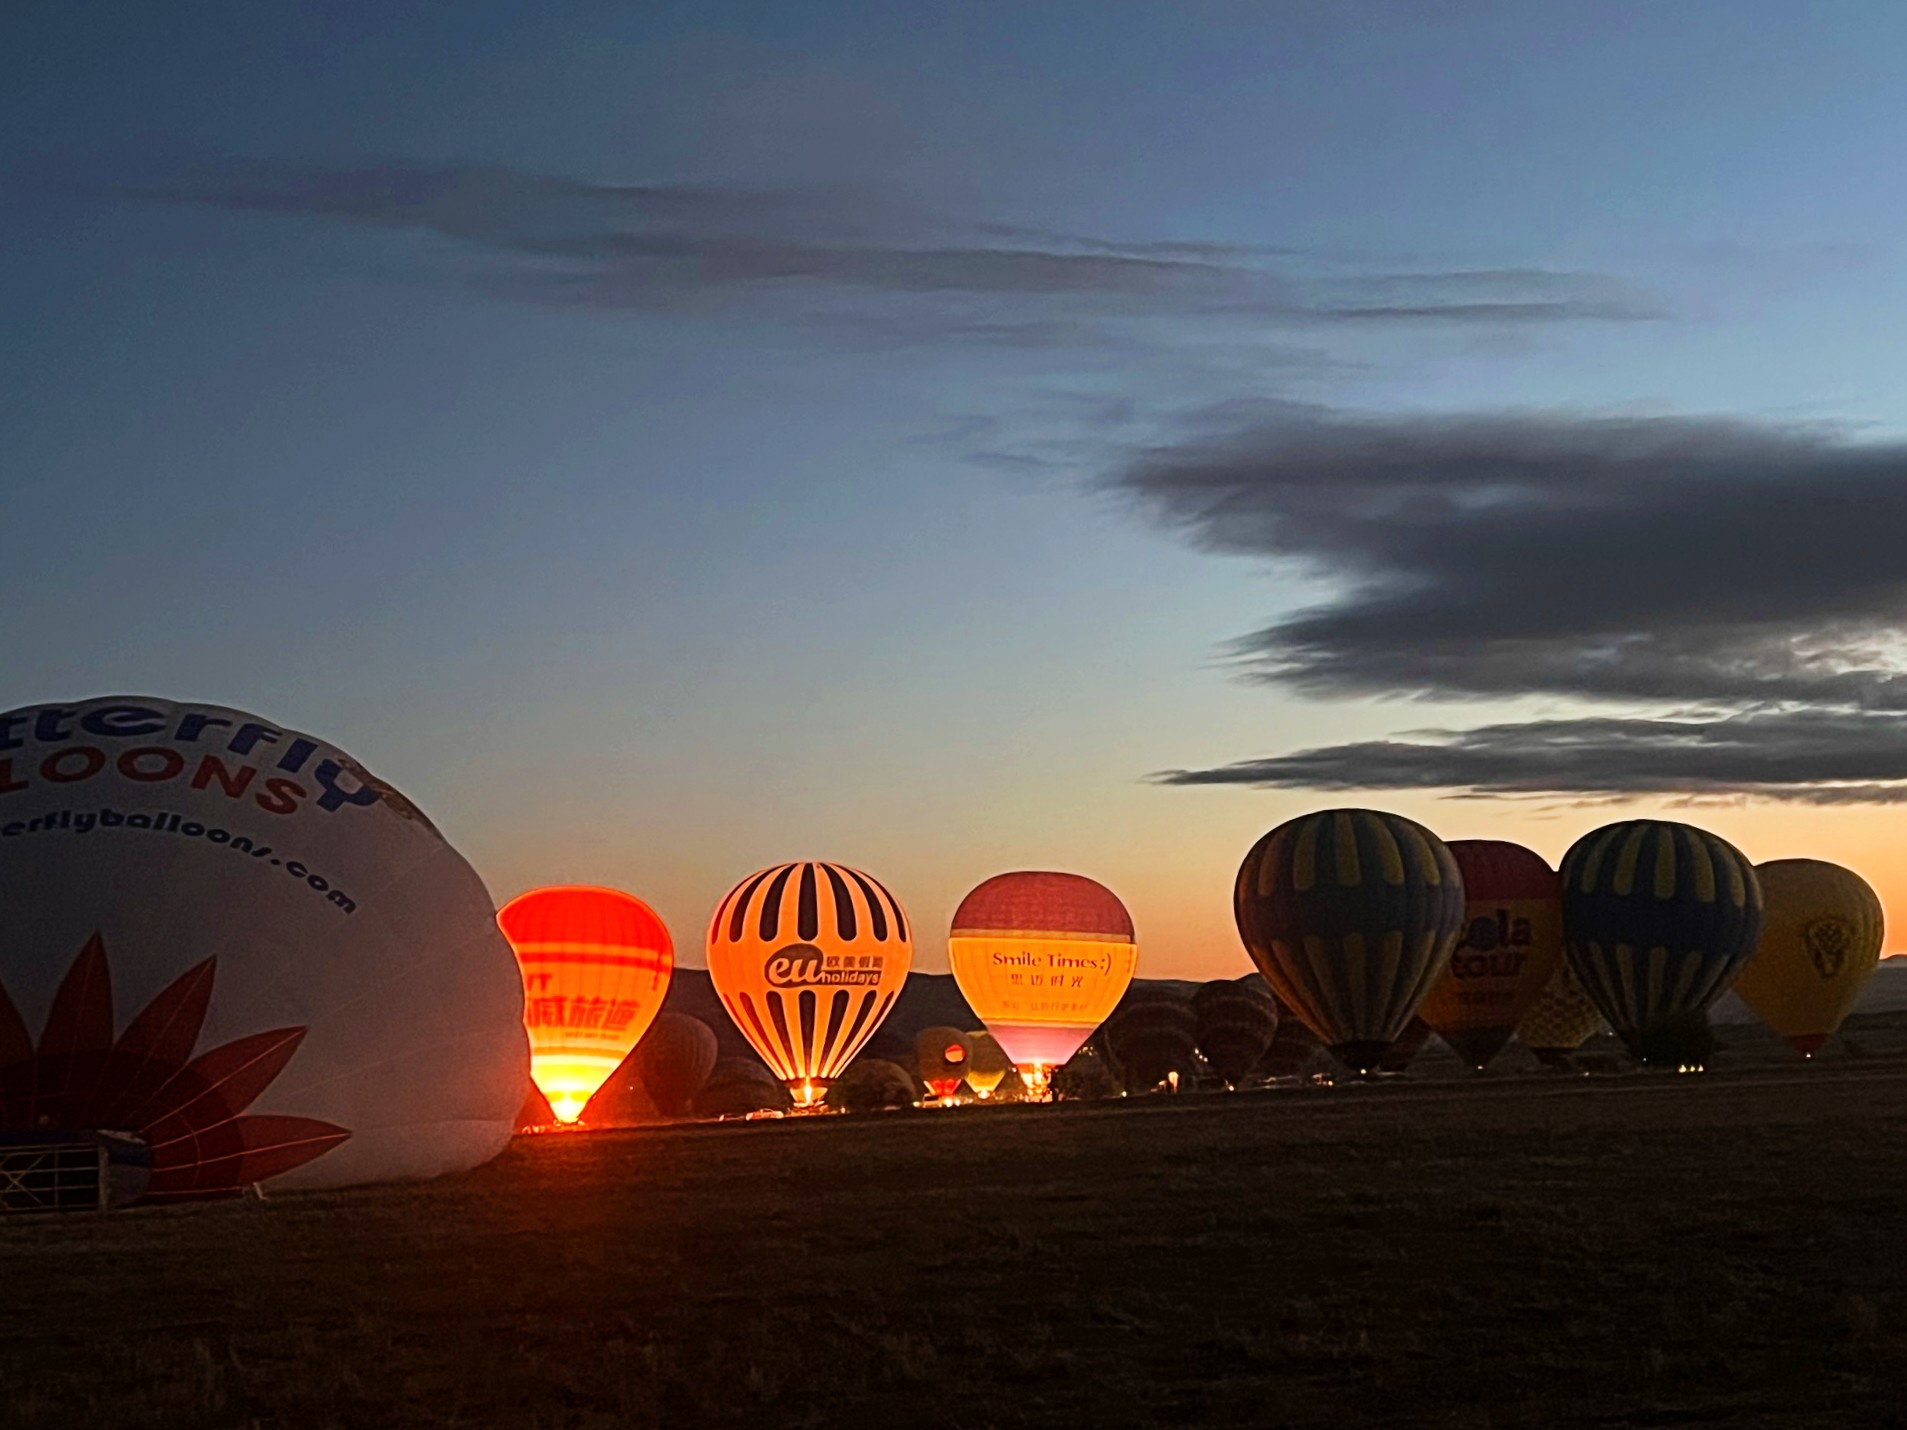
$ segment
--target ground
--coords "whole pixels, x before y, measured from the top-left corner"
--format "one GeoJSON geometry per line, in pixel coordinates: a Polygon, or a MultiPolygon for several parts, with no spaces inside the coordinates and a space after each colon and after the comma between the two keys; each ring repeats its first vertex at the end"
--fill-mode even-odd
{"type": "Polygon", "coordinates": [[[491,1167],[431,1184],[154,1211],[0,1221],[0,1426],[390,1426],[912,1426],[929,1427],[1274,1425],[1282,1427],[1907,1426],[1907,1258],[1899,1222],[1907,1176],[1907,1058],[1871,1055],[1808,1066],[1764,1056],[1706,1075],[1507,1076],[1141,1099],[1095,1105],[932,1111],[521,1138],[491,1167]]]}

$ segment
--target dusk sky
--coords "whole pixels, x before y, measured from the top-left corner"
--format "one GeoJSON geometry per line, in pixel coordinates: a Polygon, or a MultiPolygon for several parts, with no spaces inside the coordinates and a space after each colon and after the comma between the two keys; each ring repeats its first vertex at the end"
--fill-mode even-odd
{"type": "Polygon", "coordinates": [[[1649,811],[1706,824],[1757,860],[1806,854],[1850,864],[1907,915],[1907,428],[1905,7],[1892,3],[1231,3],[389,4],[144,6],[15,0],[0,20],[0,109],[10,166],[0,198],[9,640],[0,707],[123,691],[236,705],[332,739],[424,806],[502,900],[543,882],[606,882],[654,903],[695,965],[708,912],[736,879],[775,860],[829,858],[873,870],[914,913],[920,969],[944,971],[946,920],[967,888],[1006,868],[1071,869],[1108,883],[1135,915],[1144,977],[1245,973],[1228,899],[1239,857],[1266,828],[1322,804],[1393,808],[1445,835],[1523,840],[1553,860],[1594,824],[1649,811]]]}

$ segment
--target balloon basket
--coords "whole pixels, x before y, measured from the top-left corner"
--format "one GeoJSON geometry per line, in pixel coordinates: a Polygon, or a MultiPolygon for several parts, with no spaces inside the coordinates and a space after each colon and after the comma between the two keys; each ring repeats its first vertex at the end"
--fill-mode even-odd
{"type": "Polygon", "coordinates": [[[1041,1063],[1018,1069],[1025,1089],[1025,1101],[1045,1103],[1053,1101],[1052,1088],[1052,1070],[1041,1063]]]}

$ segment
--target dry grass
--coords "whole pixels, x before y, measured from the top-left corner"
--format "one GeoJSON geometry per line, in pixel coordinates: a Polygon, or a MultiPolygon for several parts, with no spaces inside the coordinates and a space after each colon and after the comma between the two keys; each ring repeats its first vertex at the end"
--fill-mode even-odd
{"type": "Polygon", "coordinates": [[[489,1169],[440,1184],[153,1212],[0,1223],[0,1425],[11,1427],[398,1426],[921,1426],[1417,1426],[1488,1430],[1520,1426],[1907,1426],[1907,1261],[1898,1216],[1907,1182],[1907,1062],[1888,1058],[1682,1077],[1494,1079],[1137,1101],[1103,1106],[984,1109],[524,1139],[489,1169]]]}

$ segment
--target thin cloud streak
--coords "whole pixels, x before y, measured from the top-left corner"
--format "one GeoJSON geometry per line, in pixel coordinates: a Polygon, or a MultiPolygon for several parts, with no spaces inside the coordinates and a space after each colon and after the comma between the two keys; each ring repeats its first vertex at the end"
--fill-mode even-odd
{"type": "MultiPolygon", "coordinates": [[[[1374,322],[1520,326],[1575,321],[1630,321],[1660,315],[1660,308],[1605,275],[1518,269],[1303,277],[1274,246],[1152,239],[1133,241],[961,220],[867,190],[758,190],[680,185],[599,184],[493,166],[378,164],[352,168],[252,160],[228,163],[151,182],[111,184],[103,191],[119,200],[333,221],[405,231],[485,254],[502,266],[484,286],[517,299],[614,310],[675,311],[698,299],[749,296],[751,313],[763,294],[810,300],[816,292],[859,293],[970,305],[952,310],[930,308],[884,319],[890,332],[906,322],[924,343],[936,342],[949,321],[970,341],[995,329],[1006,346],[1040,345],[1039,333],[1088,338],[1095,318],[1197,320],[1306,326],[1374,322]]],[[[777,315],[792,322],[813,316],[811,304],[792,303],[777,315]]]]}

